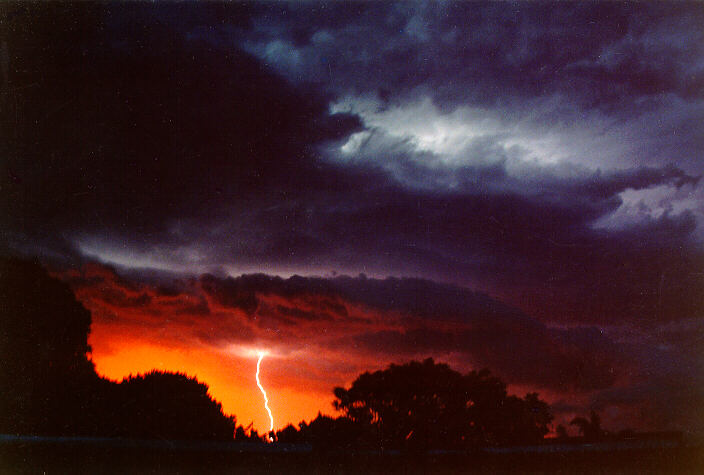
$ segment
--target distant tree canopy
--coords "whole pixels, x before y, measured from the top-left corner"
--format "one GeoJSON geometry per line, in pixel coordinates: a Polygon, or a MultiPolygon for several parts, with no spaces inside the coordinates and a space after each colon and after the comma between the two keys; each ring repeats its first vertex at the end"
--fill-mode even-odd
{"type": "Polygon", "coordinates": [[[533,392],[524,398],[507,395],[506,385],[487,370],[462,375],[443,364],[436,364],[431,358],[421,362],[412,362],[402,365],[392,365],[384,370],[360,375],[348,389],[339,387],[334,390],[335,397],[334,406],[353,421],[373,428],[381,446],[391,448],[441,448],[462,448],[470,446],[535,442],[543,438],[552,419],[548,405],[533,392]]]}
{"type": "Polygon", "coordinates": [[[118,384],[99,377],[87,355],[91,351],[87,343],[92,316],[77,300],[67,285],[49,275],[37,262],[0,257],[0,433],[55,435],[90,435],[176,439],[210,439],[231,440],[235,430],[235,418],[224,415],[221,405],[210,397],[207,385],[182,374],[155,372],[127,378],[118,384]]]}
{"type": "Polygon", "coordinates": [[[601,420],[599,416],[595,411],[591,411],[589,420],[583,417],[575,417],[569,424],[572,425],[577,426],[584,439],[591,442],[600,440],[605,434],[601,427],[601,420]]]}

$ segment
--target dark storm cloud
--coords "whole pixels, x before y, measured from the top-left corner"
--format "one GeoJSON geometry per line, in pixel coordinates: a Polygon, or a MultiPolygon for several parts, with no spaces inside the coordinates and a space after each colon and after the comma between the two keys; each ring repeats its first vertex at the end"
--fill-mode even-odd
{"type": "MultiPolygon", "coordinates": [[[[696,66],[686,62],[697,50],[686,14],[700,15],[699,7],[596,4],[584,6],[491,4],[410,4],[181,6],[78,6],[64,11],[60,6],[14,6],[6,29],[9,58],[6,103],[15,113],[6,115],[11,139],[6,143],[5,240],[14,248],[43,249],[48,256],[80,252],[129,267],[159,267],[182,271],[267,269],[368,271],[375,275],[411,274],[482,286],[522,305],[544,319],[603,323],[619,319],[651,321],[690,318],[703,310],[695,297],[702,289],[700,246],[692,242],[699,217],[689,209],[677,212],[674,207],[642,213],[636,226],[596,225],[616,212],[629,213],[621,193],[663,187],[671,193],[698,196],[698,175],[673,162],[644,165],[638,156],[625,155],[619,167],[590,166],[591,149],[574,164],[538,163],[527,150],[533,124],[515,137],[518,147],[507,142],[501,115],[513,103],[520,112],[539,92],[529,84],[561,85],[571,116],[579,117],[579,96],[610,89],[606,84],[579,85],[567,66],[584,64],[614,68],[628,50],[642,60],[641,70],[660,64],[638,45],[656,43],[652,50],[676,63],[675,77],[685,69],[697,77],[696,66]],[[486,132],[451,151],[418,148],[415,129],[394,129],[442,114],[431,103],[408,109],[400,96],[392,100],[377,92],[383,87],[411,94],[421,84],[433,93],[448,88],[488,97],[514,97],[499,108],[464,111],[440,124],[453,128],[485,116],[486,132]],[[373,91],[381,108],[373,114],[352,107],[348,113],[330,114],[329,105],[340,100],[336,92],[373,91]],[[339,149],[357,131],[371,134],[348,160],[339,149]],[[305,75],[302,81],[288,69],[292,56],[305,75]],[[681,33],[653,35],[669,25],[681,25],[681,33]],[[314,73],[325,55],[327,75],[314,73]],[[348,83],[340,89],[334,79],[343,76],[348,83]]],[[[567,117],[551,103],[541,106],[540,120],[555,124],[567,117]]],[[[631,100],[644,94],[640,79],[622,78],[631,100]]],[[[683,91],[672,85],[670,92],[689,98],[683,91]]]]}
{"type": "MultiPolygon", "coordinates": [[[[694,224],[691,216],[662,217],[650,225],[632,229],[617,236],[587,228],[588,219],[600,213],[579,204],[580,196],[573,197],[574,201],[542,201],[512,196],[439,196],[398,191],[392,194],[372,194],[349,205],[346,198],[333,196],[324,204],[303,203],[266,211],[267,226],[255,229],[258,240],[243,254],[257,260],[265,260],[276,254],[278,261],[301,267],[324,263],[353,267],[355,261],[365,263],[377,275],[387,263],[392,266],[405,261],[405,273],[434,273],[438,276],[474,275],[479,284],[510,294],[509,289],[523,292],[532,310],[548,320],[576,320],[606,323],[624,319],[642,323],[691,317],[701,310],[702,279],[699,271],[704,259],[696,244],[687,243],[694,224]],[[306,251],[296,245],[296,241],[310,235],[323,244],[306,251]],[[280,234],[271,230],[286,231],[284,242],[278,241],[280,234]]],[[[430,291],[422,286],[411,291],[394,289],[405,294],[416,292],[420,297],[430,291]]],[[[238,236],[237,228],[223,231],[223,236],[238,236]]]]}
{"type": "Polygon", "coordinates": [[[669,165],[661,168],[643,167],[627,170],[621,170],[609,173],[596,172],[582,181],[568,181],[564,183],[565,193],[571,192],[576,195],[583,194],[595,200],[612,198],[626,189],[642,189],[665,183],[671,183],[678,188],[687,185],[696,185],[701,177],[689,175],[673,165],[669,165]]]}
{"type": "MultiPolygon", "coordinates": [[[[704,9],[700,4],[402,3],[334,3],[329,4],[127,5],[4,4],[0,46],[2,126],[1,160],[2,246],[24,253],[41,253],[45,259],[110,262],[151,290],[111,281],[112,292],[94,295],[95,282],[76,283],[86,297],[102,301],[105,318],[129,311],[150,313],[150,325],[169,315],[197,314],[218,323],[218,312],[263,316],[263,321],[221,322],[235,341],[256,336],[260,324],[275,334],[278,325],[300,337],[306,324],[331,330],[341,319],[360,326],[372,316],[352,312],[348,303],[422,319],[424,327],[382,327],[355,333],[359,344],[435,350],[441,341],[516,379],[549,385],[564,377],[582,393],[616,385],[609,362],[621,360],[619,343],[592,327],[627,327],[630,339],[663,344],[661,329],[704,316],[704,218],[702,176],[704,78],[704,9]],[[245,272],[325,274],[333,272],[420,276],[424,279],[284,279],[263,275],[224,279],[245,272]],[[468,315],[485,324],[455,331],[432,323],[466,320],[468,315]],[[483,289],[507,304],[481,294],[426,279],[483,289]],[[177,271],[188,284],[170,282],[177,271]],[[212,275],[188,281],[189,276],[207,272],[212,275]]],[[[664,368],[694,352],[688,339],[677,333],[664,368]]]]}
{"type": "Polygon", "coordinates": [[[487,367],[513,384],[526,384],[558,391],[587,391],[612,387],[624,369],[624,365],[628,360],[617,345],[594,328],[580,328],[565,330],[549,329],[538,323],[517,317],[511,318],[497,312],[494,319],[483,319],[468,312],[465,317],[471,329],[439,331],[433,328],[424,328],[406,331],[384,331],[360,335],[354,339],[355,344],[374,352],[412,357],[425,354],[456,354],[477,367],[487,367]]]}
{"type": "Polygon", "coordinates": [[[652,427],[669,427],[681,430],[690,430],[701,431],[704,426],[704,413],[701,409],[704,396],[701,374],[679,374],[676,367],[671,367],[671,374],[660,374],[649,378],[641,383],[626,387],[612,388],[597,392],[591,402],[591,406],[598,411],[604,411],[608,408],[618,408],[626,413],[634,408],[638,418],[644,423],[652,427]]]}
{"type": "Polygon", "coordinates": [[[106,28],[101,23],[115,20],[111,9],[87,5],[64,12],[61,7],[13,6],[13,23],[8,25],[11,98],[4,97],[14,113],[6,114],[5,126],[11,127],[8,158],[3,167],[12,180],[4,186],[4,205],[11,230],[36,234],[80,228],[111,232],[139,233],[148,242],[158,238],[167,219],[177,216],[191,216],[246,194],[276,192],[279,198],[301,187],[318,187],[325,179],[312,169],[310,147],[317,143],[340,138],[359,126],[356,118],[342,114],[328,115],[326,95],[295,88],[264,68],[257,60],[239,50],[215,50],[165,25],[150,23],[138,6],[116,7],[115,15],[134,21],[127,32],[106,28]]]}
{"type": "Polygon", "coordinates": [[[696,26],[704,20],[704,11],[695,4],[624,4],[605,2],[573,5],[546,3],[526,5],[521,3],[431,2],[360,5],[265,5],[246,36],[264,57],[294,77],[303,80],[315,79],[336,89],[370,91],[381,90],[382,96],[400,96],[420,88],[434,91],[440,102],[491,102],[511,96],[534,97],[550,91],[575,95],[586,104],[607,106],[636,96],[672,92],[686,96],[701,95],[702,71],[694,66],[701,56],[701,33],[696,26]]]}
{"type": "Polygon", "coordinates": [[[203,275],[196,286],[192,281],[181,294],[164,296],[152,285],[136,282],[129,288],[121,284],[114,270],[89,269],[85,271],[93,283],[86,285],[86,278],[74,273],[64,276],[98,313],[104,308],[125,312],[124,325],[153,325],[154,316],[170,311],[172,318],[171,325],[181,327],[183,333],[216,344],[239,341],[244,329],[267,342],[295,346],[315,336],[316,343],[325,348],[404,358],[453,355],[465,366],[488,367],[511,382],[565,391],[609,388],[633,363],[619,346],[595,328],[556,329],[547,327],[516,309],[486,295],[456,286],[419,279],[374,279],[363,277],[312,278],[297,276],[286,279],[260,274],[226,278],[203,275]],[[194,312],[193,302],[200,302],[204,297],[211,302],[209,313],[194,312]],[[268,333],[270,328],[276,328],[275,337],[268,333]]]}
{"type": "Polygon", "coordinates": [[[342,317],[346,316],[347,309],[338,300],[360,304],[377,310],[422,318],[428,320],[465,321],[469,315],[479,319],[490,319],[497,315],[506,316],[515,316],[516,320],[530,320],[517,310],[484,294],[460,287],[416,278],[400,278],[372,279],[362,275],[356,278],[345,276],[329,278],[294,276],[285,280],[280,277],[257,274],[222,279],[211,275],[204,275],[200,280],[203,290],[223,305],[251,312],[256,311],[258,304],[257,294],[269,294],[290,298],[304,298],[315,295],[317,306],[342,317]],[[320,296],[328,299],[321,302],[320,296]]]}

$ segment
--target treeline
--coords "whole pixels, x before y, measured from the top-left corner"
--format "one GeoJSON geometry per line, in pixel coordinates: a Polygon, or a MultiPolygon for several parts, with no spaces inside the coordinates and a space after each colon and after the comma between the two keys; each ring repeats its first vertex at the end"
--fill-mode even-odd
{"type": "Polygon", "coordinates": [[[277,440],[288,442],[307,442],[317,447],[330,448],[366,447],[399,450],[454,449],[460,450],[478,446],[538,443],[549,431],[548,426],[552,419],[548,405],[533,392],[521,398],[507,394],[506,385],[487,370],[462,375],[443,364],[428,360],[400,365],[393,365],[382,371],[361,374],[349,388],[335,388],[335,407],[344,414],[337,418],[320,415],[310,423],[300,422],[298,429],[291,424],[277,433],[277,440]]]}
{"type": "Polygon", "coordinates": [[[307,443],[318,449],[381,449],[400,450],[463,449],[477,446],[537,443],[548,433],[552,418],[547,404],[533,392],[522,398],[507,394],[506,384],[486,370],[462,374],[432,360],[390,366],[385,370],[361,374],[349,388],[334,388],[334,406],[342,415],[336,418],[320,415],[312,421],[288,426],[274,434],[260,434],[250,426],[237,426],[235,417],[224,414],[221,404],[210,397],[207,385],[183,374],[156,372],[130,377],[118,383],[98,377],[87,355],[91,316],[65,283],[51,277],[37,262],[2,257],[0,266],[0,433],[43,435],[71,435],[183,440],[229,440],[263,442],[270,437],[280,442],[307,443]]]}

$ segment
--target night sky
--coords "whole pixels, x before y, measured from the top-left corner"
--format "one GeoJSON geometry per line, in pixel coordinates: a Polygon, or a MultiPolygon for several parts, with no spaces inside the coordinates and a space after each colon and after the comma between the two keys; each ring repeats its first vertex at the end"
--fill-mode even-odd
{"type": "Polygon", "coordinates": [[[211,394],[243,423],[265,430],[269,424],[254,378],[257,349],[270,352],[261,366],[277,428],[332,411],[332,387],[350,384],[360,372],[430,356],[463,371],[486,367],[506,381],[512,393],[536,391],[550,403],[558,424],[597,409],[606,428],[704,430],[704,111],[704,6],[700,3],[320,3],[289,4],[4,4],[0,9],[2,139],[0,145],[0,245],[4,252],[39,257],[55,276],[67,281],[92,315],[91,354],[99,373],[115,379],[154,368],[185,371],[210,384],[211,394]]]}

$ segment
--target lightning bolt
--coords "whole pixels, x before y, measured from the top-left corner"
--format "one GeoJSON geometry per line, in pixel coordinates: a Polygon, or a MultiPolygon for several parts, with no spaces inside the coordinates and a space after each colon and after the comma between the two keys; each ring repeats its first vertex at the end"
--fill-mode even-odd
{"type": "MultiPolygon", "coordinates": [[[[268,400],[266,392],[261,384],[259,377],[260,369],[260,365],[266,353],[260,351],[258,360],[257,365],[255,378],[258,386],[263,395],[265,404],[265,408],[268,413],[270,420],[270,426],[269,433],[273,430],[274,423],[272,413],[268,405],[268,400]]],[[[269,440],[273,442],[273,440],[269,435],[269,440]]]]}

